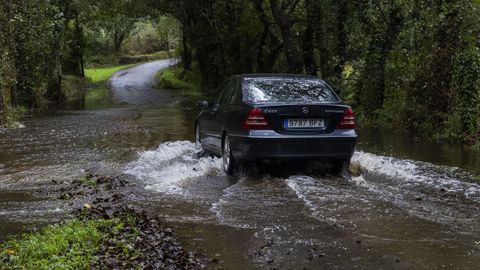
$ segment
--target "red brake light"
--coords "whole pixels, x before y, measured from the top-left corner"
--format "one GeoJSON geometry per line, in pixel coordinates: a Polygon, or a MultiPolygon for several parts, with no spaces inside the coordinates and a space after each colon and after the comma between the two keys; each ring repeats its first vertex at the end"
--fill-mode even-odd
{"type": "Polygon", "coordinates": [[[268,129],[271,127],[266,119],[264,114],[260,108],[253,108],[248,114],[246,119],[243,125],[243,129],[251,130],[268,129]]]}
{"type": "Polygon", "coordinates": [[[344,113],[344,114],[340,122],[337,126],[337,129],[355,129],[355,115],[352,109],[350,108],[348,108],[344,113]]]}

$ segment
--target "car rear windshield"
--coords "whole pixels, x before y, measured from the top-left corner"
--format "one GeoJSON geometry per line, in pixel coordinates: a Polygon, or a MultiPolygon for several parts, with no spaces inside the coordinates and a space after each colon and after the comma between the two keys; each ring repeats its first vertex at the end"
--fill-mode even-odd
{"type": "Polygon", "coordinates": [[[323,82],[318,80],[298,79],[263,78],[261,79],[246,79],[244,85],[243,94],[245,102],[258,104],[259,103],[315,103],[319,102],[324,103],[335,102],[339,101],[338,97],[336,96],[331,88],[323,82]]]}

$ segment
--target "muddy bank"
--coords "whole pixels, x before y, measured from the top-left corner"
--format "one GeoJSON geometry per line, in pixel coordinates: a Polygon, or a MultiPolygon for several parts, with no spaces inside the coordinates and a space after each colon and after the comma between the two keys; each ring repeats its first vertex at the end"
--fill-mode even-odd
{"type": "MultiPolygon", "coordinates": [[[[52,197],[57,197],[58,200],[63,201],[66,207],[82,205],[79,207],[71,207],[71,211],[69,221],[63,221],[55,226],[58,231],[64,226],[71,223],[71,217],[78,222],[101,222],[100,232],[104,234],[104,238],[98,246],[94,247],[96,250],[94,258],[90,263],[89,267],[94,269],[204,269],[210,260],[202,251],[187,251],[178,240],[174,228],[170,227],[153,215],[147,213],[138,207],[130,204],[124,199],[126,190],[133,187],[126,177],[108,177],[89,175],[73,182],[67,187],[56,189],[51,188],[37,192],[52,197]]],[[[33,241],[26,234],[16,241],[8,241],[0,250],[0,269],[13,269],[25,267],[42,265],[49,266],[48,262],[36,263],[34,258],[28,259],[29,254],[22,254],[27,250],[21,248],[24,240],[33,241]]],[[[32,234],[45,234],[44,229],[32,234]]],[[[47,257],[42,259],[51,262],[54,266],[53,260],[47,257]]],[[[84,244],[73,242],[69,244],[75,246],[84,244]]],[[[52,252],[51,256],[61,256],[52,252]]]]}

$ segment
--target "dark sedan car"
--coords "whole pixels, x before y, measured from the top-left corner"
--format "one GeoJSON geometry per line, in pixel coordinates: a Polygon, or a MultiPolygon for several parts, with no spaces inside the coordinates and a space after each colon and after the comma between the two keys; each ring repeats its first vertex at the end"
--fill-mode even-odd
{"type": "Polygon", "coordinates": [[[343,103],[333,90],[323,81],[315,77],[299,75],[257,74],[253,75],[239,75],[231,77],[220,88],[213,102],[204,101],[200,103],[202,110],[196,120],[195,128],[196,134],[196,141],[206,152],[223,157],[223,166],[226,173],[230,176],[239,163],[251,161],[276,160],[284,160],[329,161],[336,167],[342,167],[349,162],[353,154],[356,143],[357,135],[355,131],[355,117],[351,108],[343,103]]]}

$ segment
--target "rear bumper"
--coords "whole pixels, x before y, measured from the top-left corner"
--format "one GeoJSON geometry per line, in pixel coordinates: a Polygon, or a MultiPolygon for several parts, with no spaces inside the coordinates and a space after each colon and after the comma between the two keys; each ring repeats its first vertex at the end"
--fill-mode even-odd
{"type": "Polygon", "coordinates": [[[295,136],[279,134],[273,131],[258,131],[252,132],[248,135],[235,136],[230,134],[231,145],[234,158],[239,161],[250,161],[268,159],[295,159],[318,160],[341,159],[350,159],[353,155],[357,139],[357,136],[354,130],[338,130],[330,134],[326,134],[311,136],[295,136]]]}

